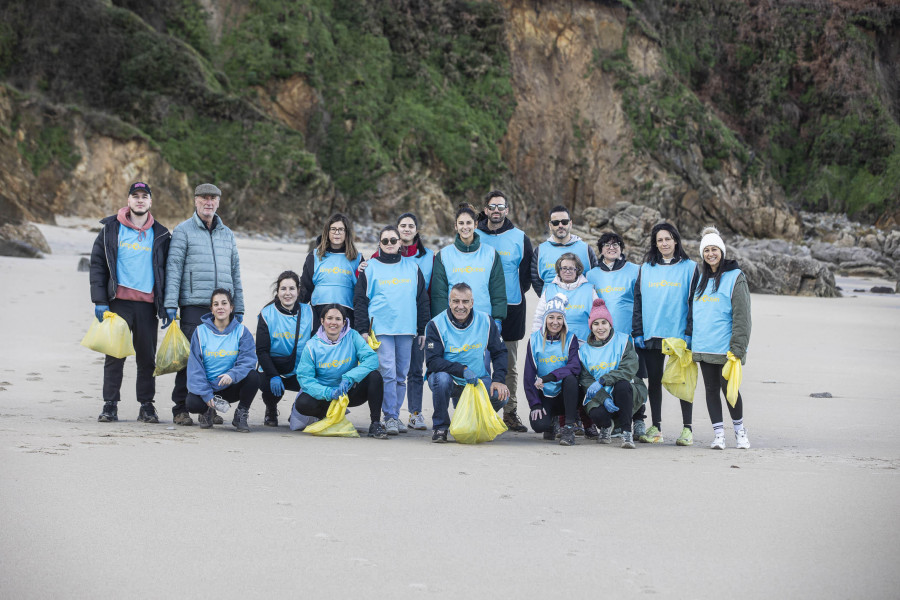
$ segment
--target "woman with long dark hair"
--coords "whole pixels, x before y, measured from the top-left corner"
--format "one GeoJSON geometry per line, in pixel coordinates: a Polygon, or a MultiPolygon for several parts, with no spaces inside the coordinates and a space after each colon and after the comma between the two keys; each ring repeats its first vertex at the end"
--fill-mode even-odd
{"type": "Polygon", "coordinates": [[[352,225],[348,217],[340,213],[335,213],[328,220],[324,226],[322,233],[317,239],[315,249],[307,255],[302,272],[299,297],[300,303],[309,303],[313,308],[315,323],[321,319],[321,306],[332,303],[342,306],[351,323],[353,323],[353,297],[358,271],[362,257],[355,246],[352,225]]]}

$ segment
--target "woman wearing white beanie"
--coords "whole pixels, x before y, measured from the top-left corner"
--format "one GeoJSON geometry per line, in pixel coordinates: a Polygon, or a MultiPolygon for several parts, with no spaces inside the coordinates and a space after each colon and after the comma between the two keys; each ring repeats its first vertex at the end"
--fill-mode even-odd
{"type": "MultiPolygon", "coordinates": [[[[708,227],[703,230],[700,247],[703,263],[698,268],[700,279],[692,298],[693,328],[692,348],[694,360],[698,363],[704,379],[707,407],[715,431],[711,449],[725,449],[725,441],[721,398],[728,385],[721,372],[729,351],[744,364],[751,330],[750,295],[746,278],[735,260],[726,260],[726,247],[717,229],[708,227]]],[[[737,448],[746,449],[751,446],[743,424],[743,402],[739,392],[734,408],[726,402],[733,424],[737,448]]]]}

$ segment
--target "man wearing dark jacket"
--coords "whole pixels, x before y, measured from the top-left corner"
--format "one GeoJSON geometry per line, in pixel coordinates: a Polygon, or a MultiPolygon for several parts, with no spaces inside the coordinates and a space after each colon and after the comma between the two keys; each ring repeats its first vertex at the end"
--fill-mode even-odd
{"type": "Polygon", "coordinates": [[[518,342],[523,339],[525,333],[526,311],[525,294],[531,286],[531,263],[533,252],[531,241],[523,231],[515,227],[508,218],[509,202],[504,193],[494,190],[486,196],[482,216],[478,222],[478,229],[483,243],[494,247],[499,256],[504,270],[507,298],[507,314],[505,319],[501,320],[501,335],[508,352],[508,366],[506,384],[510,392],[510,398],[504,409],[504,421],[510,431],[527,432],[527,428],[521,421],[517,413],[517,404],[516,393],[518,384],[517,359],[518,342]]]}
{"type": "MultiPolygon", "coordinates": [[[[137,366],[136,396],[141,405],[137,419],[142,422],[159,423],[158,416],[154,408],[155,384],[154,375],[158,317],[168,326],[169,320],[163,304],[166,262],[170,240],[169,230],[157,222],[150,213],[152,202],[151,188],[145,182],[135,182],[129,189],[126,206],[113,215],[100,220],[103,226],[94,243],[91,256],[90,273],[91,300],[95,305],[95,317],[102,322],[106,311],[114,313],[125,320],[131,330],[137,366]]],[[[117,411],[125,359],[105,356],[103,394],[104,406],[98,422],[118,421],[117,411]]]]}

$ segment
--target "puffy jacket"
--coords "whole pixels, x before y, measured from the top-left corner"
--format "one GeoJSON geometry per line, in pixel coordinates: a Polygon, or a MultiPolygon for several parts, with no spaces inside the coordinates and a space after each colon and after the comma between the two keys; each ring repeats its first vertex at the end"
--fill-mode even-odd
{"type": "Polygon", "coordinates": [[[233,232],[224,225],[218,215],[213,216],[213,228],[211,232],[195,212],[192,217],[176,226],[173,232],[166,267],[165,308],[175,308],[182,306],[209,306],[212,293],[218,287],[228,289],[233,292],[236,313],[244,313],[244,305],[238,253],[233,232]]]}
{"type": "MultiPolygon", "coordinates": [[[[115,298],[118,285],[116,270],[117,266],[119,223],[115,214],[101,220],[102,228],[94,242],[91,255],[90,274],[91,301],[95,304],[107,304],[115,298]]],[[[159,318],[166,318],[165,306],[163,302],[167,260],[171,237],[169,230],[155,220],[153,225],[154,243],[152,253],[152,261],[154,276],[154,303],[159,318]]]]}

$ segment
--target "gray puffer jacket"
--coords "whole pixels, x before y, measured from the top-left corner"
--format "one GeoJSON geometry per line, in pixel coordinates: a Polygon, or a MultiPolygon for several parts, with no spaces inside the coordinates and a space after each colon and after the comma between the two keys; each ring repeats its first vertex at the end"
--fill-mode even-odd
{"type": "Polygon", "coordinates": [[[239,259],[233,232],[222,223],[218,215],[214,215],[213,228],[211,232],[195,212],[192,217],[176,226],[172,235],[166,267],[165,307],[169,309],[189,305],[209,307],[212,292],[219,287],[231,290],[234,296],[236,313],[244,313],[244,307],[239,259]]]}

